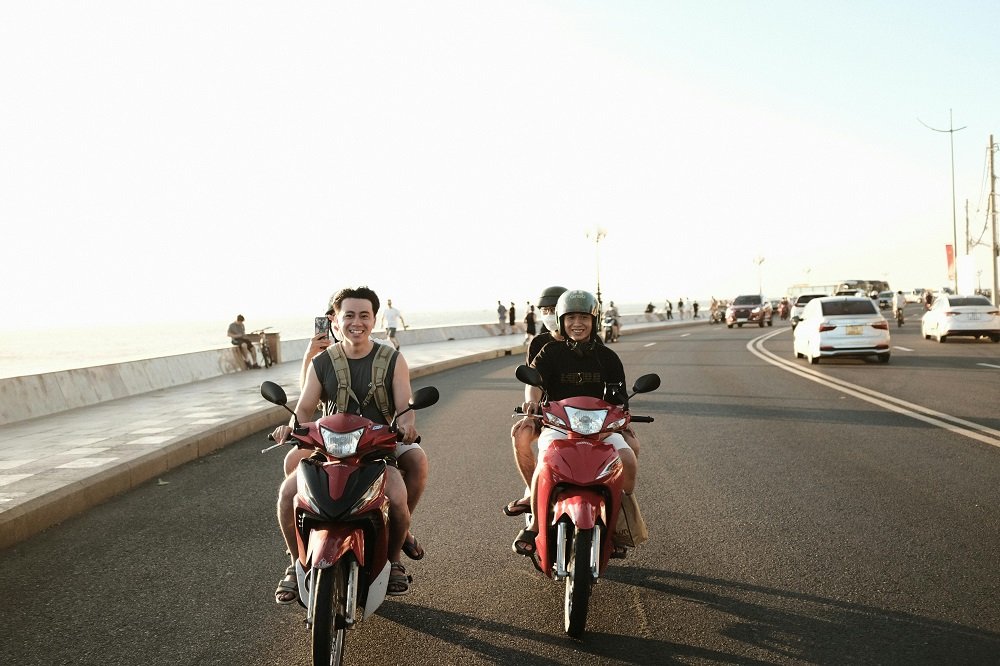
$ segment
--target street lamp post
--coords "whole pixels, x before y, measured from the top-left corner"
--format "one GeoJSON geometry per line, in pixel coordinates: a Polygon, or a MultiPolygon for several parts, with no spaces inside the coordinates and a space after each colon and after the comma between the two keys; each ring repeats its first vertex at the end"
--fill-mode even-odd
{"type": "Polygon", "coordinates": [[[754,262],[757,266],[758,271],[759,293],[761,297],[763,297],[762,282],[762,275],[761,264],[765,262],[765,257],[759,256],[754,259],[754,262]]]}
{"type": "Polygon", "coordinates": [[[599,308],[599,312],[603,312],[602,300],[600,284],[600,263],[599,244],[605,237],[607,233],[606,230],[598,226],[586,232],[587,238],[595,241],[596,251],[596,273],[597,283],[596,296],[599,308]]]}
{"type": "Polygon", "coordinates": [[[958,285],[957,254],[957,218],[955,188],[954,163],[954,145],[953,138],[955,132],[966,128],[966,126],[959,128],[954,128],[952,120],[952,111],[950,108],[949,113],[949,129],[946,130],[933,128],[920,121],[927,128],[937,132],[948,132],[950,141],[951,167],[952,201],[953,207],[953,238],[952,251],[954,275],[954,282],[953,286],[956,294],[959,294],[958,285]]]}

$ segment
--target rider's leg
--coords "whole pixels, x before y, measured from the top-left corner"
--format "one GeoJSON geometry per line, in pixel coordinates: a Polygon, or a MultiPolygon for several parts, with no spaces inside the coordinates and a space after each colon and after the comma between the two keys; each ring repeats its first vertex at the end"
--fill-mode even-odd
{"type": "Polygon", "coordinates": [[[530,486],[536,463],[536,458],[532,449],[532,445],[538,435],[536,428],[537,420],[526,418],[514,424],[511,431],[512,444],[516,465],[526,487],[530,486]]]}
{"type": "Polygon", "coordinates": [[[425,489],[428,473],[428,462],[425,452],[420,447],[414,447],[401,454],[397,459],[398,464],[407,495],[406,500],[409,513],[414,511],[425,489]]]}
{"type": "Polygon", "coordinates": [[[389,499],[389,526],[388,559],[392,562],[399,562],[403,544],[410,527],[410,514],[407,506],[406,487],[398,470],[394,467],[388,466],[386,470],[386,493],[389,499]]]}
{"type": "Polygon", "coordinates": [[[297,475],[293,473],[286,476],[279,488],[277,503],[277,520],[293,564],[298,558],[298,549],[294,522],[294,498],[297,486],[297,475]]]}

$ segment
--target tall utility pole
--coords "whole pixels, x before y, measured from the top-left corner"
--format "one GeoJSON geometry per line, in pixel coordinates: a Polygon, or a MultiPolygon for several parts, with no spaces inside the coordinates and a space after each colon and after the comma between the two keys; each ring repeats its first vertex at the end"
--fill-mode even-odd
{"type": "Polygon", "coordinates": [[[996,179],[994,169],[994,155],[998,148],[991,133],[988,146],[990,175],[990,191],[989,208],[991,213],[992,227],[991,260],[993,277],[992,298],[994,306],[1000,306],[1000,286],[998,276],[998,261],[1000,261],[1000,240],[998,240],[997,227],[996,188],[995,190],[996,179]]]}
{"type": "Polygon", "coordinates": [[[954,288],[956,295],[958,292],[957,249],[957,219],[954,172],[954,159],[953,138],[954,132],[959,131],[967,127],[954,128],[952,120],[952,110],[949,108],[949,129],[945,130],[931,127],[922,121],[918,119],[926,128],[939,132],[949,132],[951,152],[951,169],[952,191],[953,217],[953,242],[952,246],[953,250],[954,276],[954,288]]]}

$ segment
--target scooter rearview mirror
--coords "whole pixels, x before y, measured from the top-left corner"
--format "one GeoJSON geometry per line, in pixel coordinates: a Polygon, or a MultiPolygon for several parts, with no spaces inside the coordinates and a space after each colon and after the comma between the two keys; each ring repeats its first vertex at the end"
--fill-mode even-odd
{"type": "Polygon", "coordinates": [[[516,378],[523,383],[533,386],[542,387],[543,383],[541,375],[536,369],[526,365],[519,365],[516,369],[515,374],[516,378]]]}
{"type": "Polygon", "coordinates": [[[260,393],[265,400],[274,404],[282,406],[287,406],[287,397],[282,387],[271,381],[264,381],[260,386],[260,393]]]}
{"type": "Polygon", "coordinates": [[[660,378],[656,373],[651,373],[637,378],[633,386],[634,395],[640,393],[650,392],[660,387],[660,378]]]}

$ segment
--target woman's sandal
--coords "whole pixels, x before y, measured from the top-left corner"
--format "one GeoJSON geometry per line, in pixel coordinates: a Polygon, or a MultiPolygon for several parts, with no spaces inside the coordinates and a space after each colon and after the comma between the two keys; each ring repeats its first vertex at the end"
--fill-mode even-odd
{"type": "Polygon", "coordinates": [[[423,558],[425,553],[423,549],[417,541],[415,537],[412,533],[408,533],[401,550],[411,559],[414,560],[419,560],[423,558]]]}
{"type": "Polygon", "coordinates": [[[503,512],[508,516],[517,516],[531,511],[530,498],[522,498],[511,502],[503,508],[503,512]]]}
{"type": "Polygon", "coordinates": [[[523,556],[532,557],[535,555],[535,540],[537,532],[525,528],[520,531],[512,545],[512,551],[523,556]]]}
{"type": "Polygon", "coordinates": [[[296,573],[294,565],[289,565],[286,569],[284,577],[279,583],[275,591],[275,603],[282,605],[286,605],[294,603],[299,600],[296,573]]]}
{"type": "Polygon", "coordinates": [[[386,594],[393,596],[399,596],[406,595],[409,591],[412,580],[412,576],[406,574],[404,566],[399,562],[391,562],[390,574],[386,594]]]}

